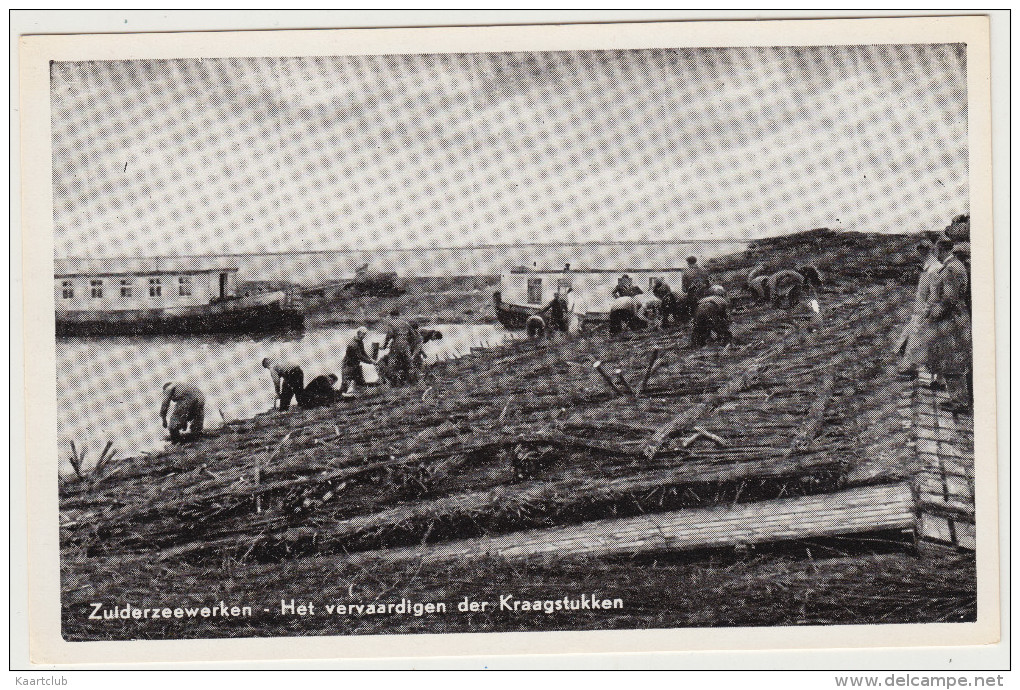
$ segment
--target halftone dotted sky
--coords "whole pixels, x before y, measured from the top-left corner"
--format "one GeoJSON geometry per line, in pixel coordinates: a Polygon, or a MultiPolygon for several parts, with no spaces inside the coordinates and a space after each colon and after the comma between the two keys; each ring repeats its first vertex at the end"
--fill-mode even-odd
{"type": "Polygon", "coordinates": [[[965,46],[957,44],[784,48],[743,48],[389,56],[55,62],[51,70],[54,219],[57,256],[110,256],[466,246],[506,243],[752,238],[823,226],[884,232],[938,229],[969,207],[965,46]]]}

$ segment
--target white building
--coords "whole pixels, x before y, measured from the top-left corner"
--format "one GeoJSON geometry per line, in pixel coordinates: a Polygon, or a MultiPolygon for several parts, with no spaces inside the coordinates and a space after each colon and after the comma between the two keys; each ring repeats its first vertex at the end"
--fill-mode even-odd
{"type": "Polygon", "coordinates": [[[56,310],[71,312],[147,310],[206,305],[216,299],[236,296],[236,268],[214,258],[192,257],[165,257],[161,258],[75,259],[55,259],[54,285],[56,310]]]}
{"type": "Polygon", "coordinates": [[[500,287],[502,301],[507,304],[533,308],[546,306],[555,294],[564,294],[569,286],[574,292],[577,299],[583,299],[588,313],[608,313],[614,298],[612,293],[622,275],[629,275],[635,285],[645,292],[651,292],[656,280],[662,280],[679,294],[682,287],[681,268],[664,268],[660,269],[586,269],[566,270],[517,269],[502,273],[500,287]]]}

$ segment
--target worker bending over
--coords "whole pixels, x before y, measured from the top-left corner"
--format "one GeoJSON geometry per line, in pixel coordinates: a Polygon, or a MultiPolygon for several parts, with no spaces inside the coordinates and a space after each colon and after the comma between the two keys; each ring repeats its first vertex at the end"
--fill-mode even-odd
{"type": "Polygon", "coordinates": [[[694,316],[691,340],[692,347],[699,348],[704,346],[713,335],[719,344],[727,344],[733,339],[729,328],[730,322],[728,314],[728,308],[729,304],[726,298],[726,291],[721,285],[713,285],[708,290],[708,295],[699,300],[694,316]]]}
{"type": "Polygon", "coordinates": [[[795,269],[787,269],[776,272],[769,277],[767,285],[767,297],[778,305],[784,305],[791,308],[803,297],[817,300],[817,289],[821,287],[822,283],[820,272],[814,266],[806,266],[795,269]]]}
{"type": "Polygon", "coordinates": [[[427,328],[419,328],[418,330],[422,343],[422,349],[420,350],[417,364],[420,369],[424,368],[428,357],[424,351],[424,345],[430,342],[444,339],[443,338],[443,333],[439,330],[427,328]]]}
{"type": "Polygon", "coordinates": [[[205,398],[201,390],[190,384],[167,382],[163,387],[163,397],[160,413],[163,427],[168,429],[171,443],[181,443],[186,432],[190,439],[201,435],[204,428],[204,414],[205,398]],[[172,402],[174,408],[168,422],[167,415],[172,402]]]}
{"type": "Polygon", "coordinates": [[[684,295],[678,296],[671,288],[670,286],[661,279],[656,279],[652,292],[661,301],[661,325],[664,327],[668,325],[676,325],[682,321],[683,311],[682,301],[687,297],[684,295]]]}
{"type": "Polygon", "coordinates": [[[301,367],[292,363],[280,363],[269,357],[265,357],[262,362],[263,367],[269,369],[274,386],[276,396],[280,402],[280,411],[288,411],[292,399],[297,399],[298,404],[300,405],[304,389],[304,376],[301,367]]]}
{"type": "Polygon", "coordinates": [[[609,315],[609,329],[612,334],[620,334],[623,330],[624,326],[632,327],[636,318],[637,305],[633,297],[624,295],[616,297],[611,304],[609,315]]]}
{"type": "Polygon", "coordinates": [[[334,374],[325,374],[316,377],[311,380],[304,390],[303,398],[299,405],[304,408],[314,408],[333,404],[337,396],[337,391],[333,388],[339,378],[334,374]]]}
{"type": "Polygon", "coordinates": [[[643,293],[633,297],[635,308],[635,319],[631,323],[631,329],[657,329],[661,327],[662,321],[662,302],[656,295],[649,293],[643,293]]]}
{"type": "Polygon", "coordinates": [[[537,314],[529,316],[526,322],[526,332],[529,340],[537,340],[545,337],[547,328],[545,321],[542,317],[537,314]]]}

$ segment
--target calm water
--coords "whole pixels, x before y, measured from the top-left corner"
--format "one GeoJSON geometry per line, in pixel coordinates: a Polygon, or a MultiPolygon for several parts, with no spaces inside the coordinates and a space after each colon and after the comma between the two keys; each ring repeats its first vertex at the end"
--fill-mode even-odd
{"type": "MultiPolygon", "coordinates": [[[[58,425],[61,471],[68,471],[69,440],[89,448],[87,462],[93,461],[107,440],[112,440],[120,458],[164,447],[165,432],[158,416],[163,384],[169,380],[193,382],[206,393],[206,427],[217,428],[226,420],[249,418],[271,408],[275,396],[268,372],[260,366],[263,357],[274,356],[302,365],[306,382],[322,372],[340,374],[340,361],[354,329],[345,327],[308,329],[301,334],[252,337],[244,336],[59,338],[56,342],[58,425]]],[[[499,325],[440,325],[444,339],[426,344],[425,350],[430,359],[450,357],[485,343],[495,345],[512,336],[499,325]]],[[[384,334],[372,331],[366,340],[381,343],[384,334]]]]}

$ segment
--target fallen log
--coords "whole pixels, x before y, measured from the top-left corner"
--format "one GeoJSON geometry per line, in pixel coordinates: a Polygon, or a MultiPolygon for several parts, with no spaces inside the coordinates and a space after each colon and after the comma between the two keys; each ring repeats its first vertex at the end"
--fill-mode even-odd
{"type": "MultiPolygon", "coordinates": [[[[721,465],[698,463],[615,478],[598,478],[504,485],[486,491],[472,492],[404,505],[375,513],[338,521],[329,528],[318,530],[316,540],[317,550],[340,552],[352,550],[352,540],[381,539],[383,535],[412,529],[415,541],[431,524],[468,519],[476,526],[490,530],[489,521],[519,506],[528,506],[528,518],[521,517],[520,526],[544,522],[596,499],[610,500],[614,497],[667,488],[688,486],[715,487],[722,483],[733,483],[749,479],[795,479],[806,474],[838,470],[843,462],[824,455],[795,461],[757,460],[721,465]]],[[[249,525],[220,534],[210,533],[203,541],[166,548],[159,556],[160,560],[195,555],[231,547],[239,551],[248,551],[257,540],[281,538],[267,523],[256,530],[249,525]],[[249,536],[255,531],[269,533],[260,537],[249,536]]],[[[287,525],[279,521],[274,530],[287,529],[287,525]]]]}

